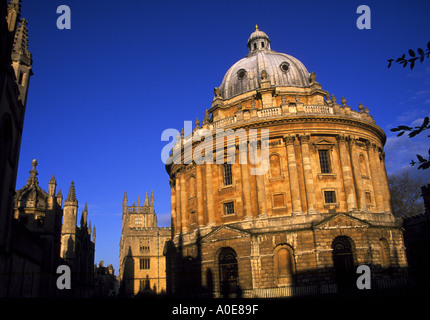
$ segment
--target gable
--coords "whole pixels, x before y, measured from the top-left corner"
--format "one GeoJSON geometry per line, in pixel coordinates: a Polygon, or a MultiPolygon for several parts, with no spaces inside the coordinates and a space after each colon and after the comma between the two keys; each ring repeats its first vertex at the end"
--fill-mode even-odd
{"type": "Polygon", "coordinates": [[[356,218],[349,215],[345,213],[336,213],[331,216],[324,219],[314,225],[314,229],[325,229],[348,228],[365,228],[371,225],[367,221],[356,218]]]}
{"type": "Polygon", "coordinates": [[[238,229],[227,226],[220,226],[202,238],[202,242],[211,242],[223,240],[236,239],[246,237],[250,237],[250,234],[248,232],[238,229]]]}

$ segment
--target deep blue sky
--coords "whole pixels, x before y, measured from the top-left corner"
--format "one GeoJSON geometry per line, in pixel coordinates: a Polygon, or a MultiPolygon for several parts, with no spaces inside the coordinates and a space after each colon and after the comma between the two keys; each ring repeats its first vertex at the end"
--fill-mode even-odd
{"type": "MultiPolygon", "coordinates": [[[[343,95],[351,107],[357,111],[359,102],[368,107],[377,124],[387,132],[386,157],[389,174],[407,169],[418,172],[408,164],[417,152],[427,154],[428,138],[397,138],[389,129],[400,124],[417,123],[430,112],[430,58],[410,70],[396,64],[387,70],[387,59],[399,57],[409,49],[424,48],[430,40],[430,1],[420,1],[251,1],[150,1],[68,0],[23,0],[22,15],[28,20],[29,45],[34,61],[26,112],[17,182],[17,190],[25,184],[34,157],[38,160],[39,183],[46,191],[53,172],[65,198],[72,179],[75,183],[81,213],[84,203],[88,201],[89,219],[96,227],[96,264],[101,260],[114,266],[118,274],[122,203],[124,189],[128,194],[129,204],[154,189],[155,205],[160,227],[170,224],[170,196],[169,179],[161,159],[161,150],[167,144],[161,140],[161,133],[168,128],[182,129],[185,121],[203,120],[205,108],[210,108],[214,87],[219,86],[225,73],[231,65],[247,54],[246,43],[256,24],[270,36],[272,50],[290,54],[302,61],[309,71],[316,71],[318,83],[340,100],[343,95]],[[56,28],[57,7],[64,4],[70,6],[72,14],[72,30],[60,30],[56,28]],[[362,3],[371,8],[371,30],[360,30],[356,28],[357,8],[362,3]]],[[[430,182],[430,170],[425,172],[426,182],[430,182]]]]}

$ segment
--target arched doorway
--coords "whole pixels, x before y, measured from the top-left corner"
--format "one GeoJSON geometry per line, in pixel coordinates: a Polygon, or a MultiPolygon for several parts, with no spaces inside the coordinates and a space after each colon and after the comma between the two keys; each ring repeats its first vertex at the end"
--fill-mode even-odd
{"type": "Polygon", "coordinates": [[[332,245],[332,252],[333,262],[336,280],[338,286],[339,292],[352,291],[355,287],[355,277],[354,262],[353,245],[353,241],[349,237],[345,236],[338,236],[333,240],[332,245]]]}
{"type": "Polygon", "coordinates": [[[227,297],[231,295],[237,295],[239,287],[238,284],[238,269],[237,256],[234,250],[227,247],[222,249],[219,255],[219,276],[220,292],[223,297],[227,297]]]}

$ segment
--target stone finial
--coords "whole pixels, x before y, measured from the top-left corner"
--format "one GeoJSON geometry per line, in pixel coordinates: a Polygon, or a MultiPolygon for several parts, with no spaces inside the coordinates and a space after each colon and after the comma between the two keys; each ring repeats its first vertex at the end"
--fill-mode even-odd
{"type": "Polygon", "coordinates": [[[266,70],[262,70],[261,75],[261,79],[263,80],[267,80],[268,75],[266,70]]]}
{"type": "Polygon", "coordinates": [[[34,159],[33,158],[32,163],[33,170],[36,170],[37,164],[38,164],[36,159],[34,159]]]}
{"type": "Polygon", "coordinates": [[[145,208],[147,206],[149,206],[149,202],[148,193],[147,191],[146,194],[144,204],[145,208]]]}
{"type": "Polygon", "coordinates": [[[281,98],[281,101],[283,105],[285,105],[287,101],[287,99],[285,95],[284,94],[281,98]]]}
{"type": "Polygon", "coordinates": [[[29,171],[30,175],[30,176],[27,182],[27,185],[35,184],[39,184],[38,183],[37,177],[38,173],[36,169],[37,165],[38,164],[36,159],[33,159],[32,162],[32,170],[29,171]]]}
{"type": "Polygon", "coordinates": [[[181,137],[184,137],[184,128],[182,128],[180,134],[181,132],[181,137]]]}
{"type": "Polygon", "coordinates": [[[316,76],[315,72],[311,72],[310,74],[310,78],[309,78],[311,83],[317,82],[316,81],[316,76]]]}
{"type": "Polygon", "coordinates": [[[221,91],[219,87],[215,87],[214,90],[214,94],[216,99],[217,98],[221,96],[221,91]]]}
{"type": "Polygon", "coordinates": [[[369,113],[369,109],[365,106],[364,109],[364,111],[367,115],[369,113]]]}
{"type": "Polygon", "coordinates": [[[200,122],[198,118],[198,116],[195,121],[195,126],[198,128],[200,126],[200,122]]]}
{"type": "Polygon", "coordinates": [[[358,106],[358,108],[361,112],[364,108],[363,105],[362,106],[361,101],[358,106]]]}
{"type": "Polygon", "coordinates": [[[334,103],[336,103],[337,100],[335,96],[334,97],[334,93],[331,98],[331,101],[334,103]]]}
{"type": "Polygon", "coordinates": [[[203,123],[205,124],[209,122],[209,112],[207,108],[205,111],[203,123]]]}
{"type": "Polygon", "coordinates": [[[341,102],[343,107],[346,106],[346,102],[347,102],[345,98],[346,97],[342,97],[341,102]]]}

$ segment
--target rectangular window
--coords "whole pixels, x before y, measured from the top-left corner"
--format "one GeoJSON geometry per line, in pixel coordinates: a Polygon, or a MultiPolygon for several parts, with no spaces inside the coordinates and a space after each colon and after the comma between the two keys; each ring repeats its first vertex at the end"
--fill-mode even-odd
{"type": "Polygon", "coordinates": [[[142,253],[149,252],[150,250],[150,242],[149,238],[141,238],[140,241],[140,252],[142,253]]]}
{"type": "Polygon", "coordinates": [[[327,204],[336,203],[336,196],[335,191],[324,191],[324,196],[326,205],[327,204]]]}
{"type": "Polygon", "coordinates": [[[273,207],[284,207],[284,194],[276,194],[274,195],[273,196],[273,207]]]}
{"type": "Polygon", "coordinates": [[[140,259],[140,269],[142,270],[146,269],[150,269],[150,259],[148,258],[143,258],[145,259],[140,259]]]}
{"type": "Polygon", "coordinates": [[[365,192],[366,202],[367,206],[369,207],[373,206],[372,205],[371,193],[369,192],[365,192]]]}
{"type": "Polygon", "coordinates": [[[321,173],[331,173],[330,159],[329,156],[329,150],[318,150],[319,154],[319,158],[320,162],[321,173]]]}
{"type": "Polygon", "coordinates": [[[235,213],[234,210],[234,202],[229,202],[224,204],[224,214],[227,215],[233,214],[235,213]]]}
{"type": "Polygon", "coordinates": [[[231,164],[224,164],[223,167],[223,177],[224,185],[231,185],[232,183],[232,173],[231,164]]]}

